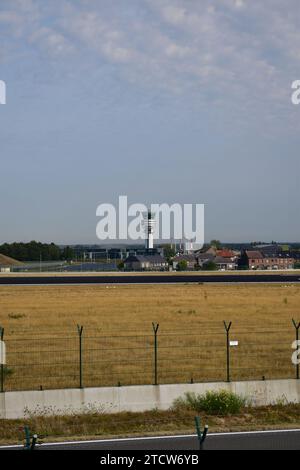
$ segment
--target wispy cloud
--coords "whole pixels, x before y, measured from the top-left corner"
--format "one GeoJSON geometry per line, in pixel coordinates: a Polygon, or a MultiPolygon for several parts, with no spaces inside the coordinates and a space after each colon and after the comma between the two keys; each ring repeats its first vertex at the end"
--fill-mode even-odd
{"type": "Polygon", "coordinates": [[[13,37],[33,48],[38,48],[47,57],[67,60],[69,56],[78,55],[78,61],[84,61],[85,53],[94,55],[95,64],[103,61],[119,68],[119,73],[123,78],[140,86],[152,87],[169,93],[196,93],[201,100],[221,103],[238,102],[249,109],[268,105],[270,114],[276,115],[276,110],[288,107],[289,84],[295,78],[300,54],[299,50],[300,32],[299,27],[300,15],[297,0],[290,0],[288,9],[280,0],[223,0],[217,1],[203,0],[196,2],[189,0],[133,0],[125,3],[117,0],[113,2],[86,0],[54,0],[46,4],[40,0],[17,0],[13,2],[3,0],[0,9],[0,28],[9,29],[13,37]]]}

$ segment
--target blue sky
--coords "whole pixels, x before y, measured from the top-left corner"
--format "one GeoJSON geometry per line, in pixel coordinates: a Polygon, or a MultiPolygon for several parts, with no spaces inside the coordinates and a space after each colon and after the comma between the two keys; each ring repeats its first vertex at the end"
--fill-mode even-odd
{"type": "Polygon", "coordinates": [[[224,241],[271,240],[299,241],[300,225],[299,208],[299,153],[300,107],[291,104],[291,83],[300,77],[300,12],[297,0],[250,0],[125,0],[0,0],[0,78],[7,84],[7,105],[0,105],[0,149],[1,165],[0,208],[1,219],[0,242],[35,239],[60,243],[96,242],[96,206],[103,202],[116,203],[119,195],[128,195],[129,202],[154,203],[205,203],[205,239],[219,238],[224,241]]]}

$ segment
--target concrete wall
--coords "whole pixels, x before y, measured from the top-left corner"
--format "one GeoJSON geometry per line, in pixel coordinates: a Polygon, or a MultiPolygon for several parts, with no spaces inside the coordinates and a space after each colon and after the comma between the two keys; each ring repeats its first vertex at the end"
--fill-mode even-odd
{"type": "Polygon", "coordinates": [[[224,389],[232,391],[249,399],[255,405],[262,405],[273,404],[279,401],[290,402],[300,402],[300,380],[289,380],[255,381],[249,381],[226,383],[222,382],[214,383],[186,384],[177,384],[153,386],[135,386],[113,387],[35,391],[11,392],[0,393],[0,419],[11,419],[22,418],[32,413],[39,415],[52,414],[71,414],[75,412],[87,412],[91,410],[99,410],[107,412],[134,411],[143,411],[155,408],[162,409],[168,409],[176,398],[183,396],[185,392],[204,393],[208,390],[217,390],[224,389]]]}

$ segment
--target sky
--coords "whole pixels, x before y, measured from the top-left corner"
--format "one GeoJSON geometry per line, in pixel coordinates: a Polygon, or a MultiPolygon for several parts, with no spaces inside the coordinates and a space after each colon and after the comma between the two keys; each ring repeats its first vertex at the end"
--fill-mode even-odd
{"type": "Polygon", "coordinates": [[[120,195],[127,195],[129,203],[205,203],[205,238],[233,242],[260,240],[300,241],[299,165],[300,107],[291,103],[291,83],[300,78],[300,12],[298,0],[125,0],[0,0],[0,80],[5,81],[7,89],[6,105],[0,105],[0,242],[35,240],[60,243],[96,243],[97,207],[100,203],[116,204],[120,195]]]}

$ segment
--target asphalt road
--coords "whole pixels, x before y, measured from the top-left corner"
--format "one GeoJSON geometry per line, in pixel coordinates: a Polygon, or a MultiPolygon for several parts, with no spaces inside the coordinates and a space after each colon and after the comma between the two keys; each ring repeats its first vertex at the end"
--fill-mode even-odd
{"type": "MultiPolygon", "coordinates": [[[[249,432],[235,433],[208,434],[205,444],[205,450],[300,450],[300,430],[282,430],[278,431],[249,432]]],[[[39,450],[88,450],[107,451],[120,450],[125,451],[138,450],[142,451],[155,450],[165,451],[170,450],[199,450],[198,441],[196,436],[165,436],[167,437],[122,439],[95,441],[89,441],[54,444],[44,444],[39,447],[39,450]]],[[[21,446],[17,447],[9,446],[4,449],[21,449],[21,446]]]]}
{"type": "Polygon", "coordinates": [[[0,276],[0,285],[32,285],[83,284],[155,284],[194,283],[300,283],[300,273],[296,274],[217,274],[209,275],[201,274],[191,275],[187,274],[183,275],[149,275],[145,274],[139,275],[112,275],[108,276],[104,275],[78,276],[37,276],[26,276],[22,277],[14,276],[0,276]]]}

